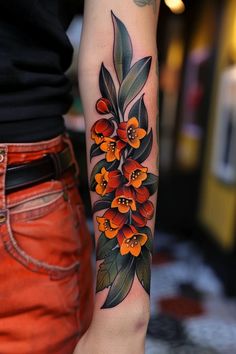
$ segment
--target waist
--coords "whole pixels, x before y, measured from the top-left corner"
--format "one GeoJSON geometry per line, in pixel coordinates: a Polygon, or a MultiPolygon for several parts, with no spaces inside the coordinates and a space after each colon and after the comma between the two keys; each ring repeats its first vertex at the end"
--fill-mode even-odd
{"type": "Polygon", "coordinates": [[[0,143],[10,143],[39,142],[45,140],[49,140],[59,135],[63,134],[65,130],[63,117],[59,115],[44,116],[43,118],[32,117],[28,118],[24,116],[17,115],[17,118],[14,119],[2,114],[0,108],[0,143]]]}
{"type": "Polygon", "coordinates": [[[59,135],[52,139],[44,140],[36,142],[16,143],[0,143],[0,151],[7,151],[7,156],[3,157],[7,159],[6,162],[7,165],[24,164],[42,158],[46,155],[52,153],[56,153],[62,151],[64,147],[68,144],[69,138],[63,135],[59,135]]]}
{"type": "Polygon", "coordinates": [[[6,194],[37,184],[51,180],[60,179],[69,169],[78,172],[78,167],[76,163],[72,146],[69,138],[64,135],[60,135],[55,138],[49,140],[33,143],[10,143],[0,144],[0,192],[5,190],[6,194]]]}

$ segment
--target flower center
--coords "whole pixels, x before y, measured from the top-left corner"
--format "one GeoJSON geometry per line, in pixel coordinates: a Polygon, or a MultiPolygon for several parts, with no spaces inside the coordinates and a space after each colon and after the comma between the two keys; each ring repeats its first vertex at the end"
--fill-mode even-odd
{"type": "Polygon", "coordinates": [[[123,198],[125,197],[121,197],[119,198],[118,199],[118,204],[122,205],[120,204],[128,206],[132,204],[132,200],[131,199],[123,198]]]}
{"type": "Polygon", "coordinates": [[[132,236],[134,237],[125,240],[126,247],[132,247],[132,248],[138,245],[139,242],[137,236],[132,236]]]}
{"type": "Polygon", "coordinates": [[[128,132],[128,138],[131,140],[135,140],[133,139],[137,138],[136,129],[135,130],[132,126],[130,127],[129,128],[127,132],[128,132]]]}
{"type": "Polygon", "coordinates": [[[110,151],[115,152],[116,144],[115,142],[111,142],[108,144],[108,148],[107,151],[110,151]]]}
{"type": "Polygon", "coordinates": [[[112,228],[110,224],[110,222],[107,218],[104,223],[104,225],[105,231],[109,231],[107,230],[111,231],[116,230],[112,228]]]}
{"type": "Polygon", "coordinates": [[[141,173],[141,171],[137,169],[138,170],[133,171],[131,175],[131,178],[132,180],[136,180],[138,176],[139,177],[141,173]]]}
{"type": "Polygon", "coordinates": [[[101,187],[106,188],[108,182],[103,178],[102,182],[100,183],[101,187]]]}

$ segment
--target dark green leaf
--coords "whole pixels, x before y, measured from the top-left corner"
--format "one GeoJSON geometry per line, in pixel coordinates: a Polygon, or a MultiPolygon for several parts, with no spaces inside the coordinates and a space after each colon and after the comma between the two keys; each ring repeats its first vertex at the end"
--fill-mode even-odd
{"type": "Polygon", "coordinates": [[[115,121],[118,125],[120,122],[120,120],[118,116],[116,114],[114,117],[110,118],[108,118],[112,121],[115,121]]]}
{"type": "Polygon", "coordinates": [[[110,171],[118,168],[120,164],[120,161],[116,160],[112,162],[107,162],[107,168],[106,166],[107,171],[110,171]]]}
{"type": "Polygon", "coordinates": [[[139,148],[134,150],[130,156],[135,160],[141,163],[147,159],[147,158],[150,154],[152,148],[153,142],[153,135],[152,128],[149,133],[141,140],[141,144],[139,148]]]}
{"type": "Polygon", "coordinates": [[[105,199],[112,201],[114,199],[115,195],[115,191],[111,192],[105,195],[105,199]]]}
{"type": "Polygon", "coordinates": [[[144,101],[143,96],[144,98],[144,93],[134,104],[129,113],[129,119],[133,117],[135,117],[138,119],[140,128],[142,128],[146,130],[147,132],[148,128],[148,115],[146,107],[144,101]]]}
{"type": "Polygon", "coordinates": [[[118,271],[117,267],[116,258],[119,251],[119,247],[117,250],[115,250],[106,257],[104,261],[100,264],[97,276],[96,288],[96,292],[102,291],[103,290],[111,285],[117,275],[118,271]]]}
{"type": "Polygon", "coordinates": [[[101,200],[97,200],[93,205],[93,209],[92,212],[94,213],[101,210],[109,208],[111,204],[111,201],[109,200],[103,199],[99,199],[101,200]]]}
{"type": "Polygon", "coordinates": [[[133,54],[131,39],[125,26],[112,12],[112,16],[114,28],[114,40],[113,55],[115,68],[118,79],[121,85],[121,83],[127,74],[130,68],[133,54]]]}
{"type": "Polygon", "coordinates": [[[144,182],[143,180],[143,185],[147,187],[149,191],[150,195],[152,195],[157,191],[158,187],[158,176],[155,175],[151,173],[148,173],[147,176],[148,176],[146,180],[144,182]]]}
{"type": "Polygon", "coordinates": [[[93,157],[98,156],[102,154],[104,154],[104,152],[100,149],[100,145],[98,145],[94,143],[91,147],[90,152],[90,161],[91,161],[93,157]]]}
{"type": "Polygon", "coordinates": [[[134,150],[131,146],[127,146],[126,151],[127,149],[127,157],[133,156],[132,155],[132,154],[134,150]]]}
{"type": "Polygon", "coordinates": [[[148,227],[146,226],[141,228],[137,227],[138,232],[143,233],[147,235],[148,239],[144,246],[142,247],[146,247],[149,251],[150,252],[152,253],[153,249],[153,237],[151,229],[148,227]]]}
{"type": "Polygon", "coordinates": [[[96,258],[97,260],[101,260],[111,253],[112,249],[117,245],[117,240],[116,238],[110,239],[106,237],[104,233],[102,233],[99,237],[97,243],[96,254],[96,258]]]}
{"type": "Polygon", "coordinates": [[[155,0],[134,0],[135,4],[136,4],[141,7],[143,7],[147,5],[151,5],[155,0]]]}
{"type": "Polygon", "coordinates": [[[151,260],[150,253],[147,249],[143,247],[141,252],[137,259],[136,266],[136,273],[139,280],[141,284],[147,293],[150,294],[150,290],[151,270],[151,260]]]}
{"type": "Polygon", "coordinates": [[[128,265],[130,261],[130,257],[129,253],[128,255],[121,255],[120,253],[120,249],[119,252],[117,255],[116,262],[117,260],[117,268],[119,272],[123,267],[124,267],[128,265]]]}
{"type": "Polygon", "coordinates": [[[124,112],[127,106],[137,95],[141,90],[146,82],[150,69],[152,57],[145,57],[137,62],[133,65],[124,79],[120,87],[119,96],[119,104],[122,111],[124,112]]]}
{"type": "Polygon", "coordinates": [[[94,167],[91,173],[90,180],[90,189],[91,191],[95,191],[96,184],[95,177],[97,173],[101,173],[101,169],[104,167],[109,171],[115,169],[117,169],[120,163],[118,160],[116,160],[112,162],[107,162],[106,159],[103,159],[97,163],[94,167]]]}
{"type": "Polygon", "coordinates": [[[114,112],[116,116],[117,114],[117,99],[115,87],[113,80],[109,72],[106,68],[102,62],[99,78],[99,85],[102,96],[102,97],[106,98],[110,101],[114,112]]]}
{"type": "Polygon", "coordinates": [[[134,278],[135,272],[135,260],[133,256],[129,255],[125,256],[122,256],[127,258],[128,259],[118,272],[112,284],[105,302],[102,307],[103,309],[107,308],[111,308],[116,306],[123,301],[128,294],[132,286],[134,278]]]}

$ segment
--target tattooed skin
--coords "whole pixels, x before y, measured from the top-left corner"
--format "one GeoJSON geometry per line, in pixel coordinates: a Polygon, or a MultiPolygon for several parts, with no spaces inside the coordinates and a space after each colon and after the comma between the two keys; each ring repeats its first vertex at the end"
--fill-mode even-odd
{"type": "Polygon", "coordinates": [[[96,163],[92,171],[90,181],[90,189],[100,197],[93,205],[93,213],[98,212],[96,219],[98,229],[100,233],[97,244],[96,260],[100,262],[97,278],[96,293],[109,288],[108,294],[102,308],[111,308],[121,303],[131,290],[135,275],[148,295],[150,291],[150,264],[152,248],[152,231],[147,225],[147,221],[152,219],[154,215],[154,205],[148,198],[157,191],[157,176],[149,172],[145,162],[151,152],[153,143],[153,132],[148,123],[148,114],[145,104],[144,93],[139,95],[144,87],[149,75],[152,57],[145,57],[133,63],[133,50],[131,40],[125,25],[112,13],[112,17],[114,32],[113,59],[115,72],[114,78],[102,62],[100,71],[99,84],[101,96],[97,101],[95,107],[98,114],[102,116],[91,128],[91,138],[94,142],[90,150],[90,159],[101,156],[100,160],[96,163]],[[116,90],[115,79],[119,90],[116,90]]]}
{"type": "Polygon", "coordinates": [[[156,10],[156,0],[133,0],[136,5],[140,7],[143,7],[147,5],[152,5],[155,12],[156,10]]]}

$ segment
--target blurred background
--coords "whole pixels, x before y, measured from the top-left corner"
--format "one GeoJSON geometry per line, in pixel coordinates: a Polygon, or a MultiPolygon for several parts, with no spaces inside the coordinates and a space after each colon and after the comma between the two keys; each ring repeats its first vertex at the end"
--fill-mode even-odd
{"type": "MultiPolygon", "coordinates": [[[[160,98],[160,176],[157,217],[152,278],[151,316],[146,347],[146,354],[190,354],[201,353],[236,354],[236,0],[206,0],[202,1],[190,0],[161,0],[157,41],[159,56],[160,98]]],[[[74,103],[65,119],[80,165],[81,181],[80,186],[86,205],[88,220],[91,220],[86,168],[84,121],[77,80],[77,57],[83,18],[83,3],[76,0],[68,0],[62,3],[63,22],[68,28],[68,35],[74,47],[74,61],[68,73],[73,83],[74,103]]]]}

